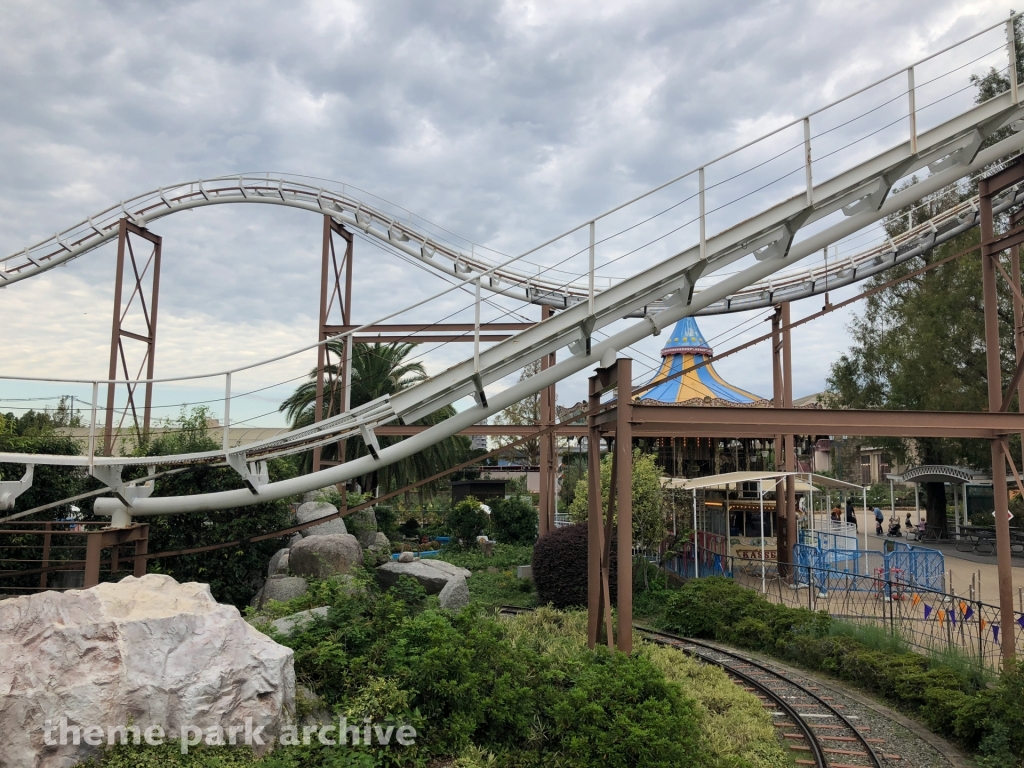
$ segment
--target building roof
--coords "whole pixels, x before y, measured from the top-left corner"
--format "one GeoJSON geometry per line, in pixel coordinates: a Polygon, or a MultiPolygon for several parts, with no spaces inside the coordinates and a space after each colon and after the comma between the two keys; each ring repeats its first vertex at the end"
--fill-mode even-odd
{"type": "Polygon", "coordinates": [[[662,366],[648,383],[652,387],[637,398],[644,401],[675,404],[696,400],[718,401],[724,404],[751,404],[764,401],[760,397],[726,382],[707,361],[712,354],[712,349],[703,336],[694,318],[686,316],[677,323],[661,352],[662,366]],[[703,366],[679,375],[682,371],[705,362],[703,366]]]}
{"type": "Polygon", "coordinates": [[[896,482],[907,483],[911,482],[918,483],[938,482],[958,484],[967,483],[992,483],[991,478],[985,476],[980,472],[969,468],[949,465],[924,465],[909,469],[900,474],[890,474],[886,477],[896,482]]]}

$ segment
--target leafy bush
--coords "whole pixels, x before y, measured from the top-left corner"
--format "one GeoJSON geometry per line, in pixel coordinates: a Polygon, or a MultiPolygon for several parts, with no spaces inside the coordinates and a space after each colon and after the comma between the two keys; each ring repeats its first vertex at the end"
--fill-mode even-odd
{"type": "Polygon", "coordinates": [[[538,523],[538,512],[529,499],[521,496],[514,496],[504,499],[497,499],[490,505],[492,509],[491,521],[495,537],[499,541],[512,544],[531,544],[537,539],[538,523]]]}
{"type": "MultiPolygon", "coordinates": [[[[549,603],[557,608],[564,608],[576,606],[586,606],[588,589],[588,532],[585,523],[558,528],[539,539],[534,548],[532,563],[532,576],[540,603],[549,603]]],[[[609,589],[612,603],[616,601],[617,585],[617,561],[615,539],[611,544],[611,557],[609,579],[609,589]]]]}
{"type": "Polygon", "coordinates": [[[464,547],[475,546],[477,536],[486,531],[489,526],[489,520],[487,515],[483,510],[478,500],[471,496],[454,505],[448,516],[448,523],[454,538],[461,541],[464,547]]]}

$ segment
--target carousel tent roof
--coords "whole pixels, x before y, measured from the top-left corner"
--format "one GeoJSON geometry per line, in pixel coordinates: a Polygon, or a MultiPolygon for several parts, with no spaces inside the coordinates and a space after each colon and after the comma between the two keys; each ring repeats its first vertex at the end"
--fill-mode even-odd
{"type": "Polygon", "coordinates": [[[704,362],[711,356],[712,350],[704,338],[694,318],[686,316],[677,323],[661,352],[662,366],[648,384],[653,386],[639,397],[643,400],[667,403],[677,403],[706,398],[740,404],[750,404],[763,400],[758,396],[734,386],[722,379],[709,362],[695,370],[689,370],[681,376],[669,377],[682,371],[704,362]]]}

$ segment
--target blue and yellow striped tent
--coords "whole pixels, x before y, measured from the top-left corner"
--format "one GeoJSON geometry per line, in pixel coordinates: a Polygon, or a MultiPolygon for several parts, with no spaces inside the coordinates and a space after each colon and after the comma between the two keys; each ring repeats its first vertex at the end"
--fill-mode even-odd
{"type": "Polygon", "coordinates": [[[661,352],[662,364],[658,372],[648,383],[655,386],[638,396],[640,400],[668,403],[678,403],[696,399],[711,399],[740,404],[754,403],[763,400],[756,395],[738,388],[724,381],[710,363],[675,378],[664,380],[672,375],[704,361],[713,353],[692,316],[686,317],[678,322],[661,352]]]}

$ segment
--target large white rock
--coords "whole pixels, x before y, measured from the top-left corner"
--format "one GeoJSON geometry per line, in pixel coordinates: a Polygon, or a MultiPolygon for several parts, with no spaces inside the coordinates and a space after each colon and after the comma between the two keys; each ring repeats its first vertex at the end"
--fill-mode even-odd
{"type": "MultiPolygon", "coordinates": [[[[296,511],[296,520],[300,525],[338,512],[337,508],[328,503],[314,501],[303,503],[296,511]]],[[[322,535],[347,534],[347,529],[345,523],[340,517],[323,523],[303,529],[300,533],[305,537],[322,535]]]]}
{"type": "Polygon", "coordinates": [[[206,729],[242,726],[238,739],[244,738],[245,719],[251,718],[252,729],[263,727],[263,738],[268,744],[294,709],[295,683],[292,650],[277,644],[244,621],[235,607],[215,602],[206,584],[179,584],[167,575],[150,574],[138,579],[129,576],[118,583],[104,583],[90,589],[63,593],[47,592],[0,602],[0,764],[7,768],[65,768],[98,753],[100,747],[87,744],[84,731],[80,744],[46,746],[44,737],[60,742],[59,729],[45,733],[48,722],[56,726],[65,717],[69,726],[102,728],[104,745],[108,730],[133,723],[144,733],[149,726],[159,726],[167,737],[177,737],[187,725],[206,729]]]}

